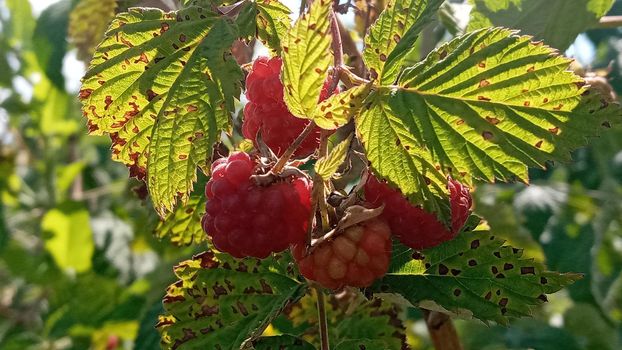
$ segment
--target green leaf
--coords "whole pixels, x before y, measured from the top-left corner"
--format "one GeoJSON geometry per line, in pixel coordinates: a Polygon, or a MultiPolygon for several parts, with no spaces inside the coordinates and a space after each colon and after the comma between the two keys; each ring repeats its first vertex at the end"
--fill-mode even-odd
{"type": "Polygon", "coordinates": [[[79,273],[87,271],[91,268],[91,257],[93,256],[94,246],[93,238],[89,220],[89,213],[83,204],[75,202],[66,202],[47,212],[42,219],[41,226],[42,232],[46,235],[45,248],[51,255],[58,266],[64,269],[72,269],[79,273]]]}
{"type": "Polygon", "coordinates": [[[108,26],[110,21],[114,18],[117,5],[117,0],[81,0],[70,13],[68,33],[71,42],[75,45],[78,50],[78,58],[85,61],[89,61],[95,51],[96,45],[103,39],[103,34],[108,26]]]}
{"type": "Polygon", "coordinates": [[[278,350],[282,349],[303,350],[315,350],[314,346],[302,339],[291,335],[278,335],[280,336],[261,337],[255,342],[254,347],[255,350],[278,350]]]}
{"type": "MultiPolygon", "coordinates": [[[[259,337],[265,328],[280,312],[287,304],[298,299],[303,294],[303,286],[285,274],[285,270],[275,258],[263,260],[253,259],[236,260],[225,254],[206,252],[180,264],[174,269],[179,281],[169,286],[163,301],[167,314],[160,316],[157,327],[161,333],[161,345],[167,349],[238,349],[259,337]]],[[[278,260],[285,260],[280,255],[278,260]]]]}
{"type": "Polygon", "coordinates": [[[400,318],[400,308],[393,303],[377,298],[366,301],[356,307],[352,313],[341,315],[336,323],[329,328],[336,333],[336,349],[343,350],[375,349],[394,350],[405,349],[405,329],[400,318]]]}
{"type": "Polygon", "coordinates": [[[69,14],[73,8],[73,4],[72,0],[63,0],[50,6],[43,11],[37,20],[36,26],[34,30],[33,40],[34,52],[39,63],[46,75],[57,88],[64,91],[65,86],[65,81],[62,72],[63,61],[67,48],[67,43],[66,39],[69,20],[69,14]]]}
{"type": "Polygon", "coordinates": [[[504,241],[485,231],[462,232],[455,239],[419,253],[400,245],[396,247],[388,274],[375,287],[384,292],[399,293],[412,304],[434,310],[447,311],[465,317],[473,317],[486,321],[490,320],[506,325],[509,317],[530,316],[533,307],[547,300],[546,294],[551,294],[579,279],[580,275],[571,273],[563,274],[547,271],[541,264],[522,256],[522,250],[510,246],[504,245],[504,241]]]}
{"type": "Polygon", "coordinates": [[[395,186],[414,203],[423,204],[428,211],[439,213],[446,211],[446,200],[440,200],[445,197],[447,178],[437,170],[434,162],[425,148],[419,144],[415,137],[410,133],[407,125],[389,109],[386,96],[376,93],[372,93],[361,113],[355,120],[357,133],[363,145],[372,168],[378,177],[386,179],[395,186]]]}
{"type": "Polygon", "coordinates": [[[172,209],[178,196],[185,202],[196,178],[197,165],[206,171],[212,146],[229,126],[229,111],[233,109],[234,97],[240,94],[241,69],[230,56],[229,49],[237,34],[228,21],[203,8],[193,7],[176,12],[164,13],[156,9],[133,9],[116,17],[94,56],[80,92],[84,113],[88,119],[89,131],[93,134],[109,134],[113,140],[113,159],[125,163],[130,169],[130,174],[142,178],[147,176],[147,183],[155,207],[161,216],[172,209]]]}
{"type": "Polygon", "coordinates": [[[283,61],[282,76],[284,88],[284,99],[291,113],[299,118],[308,119],[313,115],[318,103],[321,89],[327,77],[327,72],[332,59],[332,54],[329,54],[331,42],[329,23],[329,18],[332,2],[327,0],[313,1],[308,13],[300,17],[288,34],[283,43],[283,61]]]}
{"type": "Polygon", "coordinates": [[[543,167],[547,160],[569,161],[570,151],[585,144],[587,137],[596,135],[603,124],[620,120],[621,112],[618,106],[610,105],[594,91],[586,92],[583,80],[567,70],[570,60],[556,55],[554,50],[539,43],[530,42],[529,37],[515,35],[512,31],[500,27],[468,33],[436,49],[421,63],[405,71],[399,82],[399,89],[383,92],[391,108],[391,118],[396,119],[406,127],[403,131],[430,154],[446,172],[457,178],[464,177],[467,182],[473,177],[489,181],[518,179],[528,183],[527,167],[543,167]]]}
{"type": "Polygon", "coordinates": [[[365,39],[365,48],[363,52],[363,57],[371,75],[383,84],[393,83],[403,67],[415,63],[419,60],[418,53],[414,44],[423,27],[433,19],[443,0],[408,0],[402,1],[390,0],[376,22],[370,28],[369,33],[365,39]]]}
{"type": "Polygon", "coordinates": [[[537,40],[543,40],[546,44],[561,50],[565,50],[574,41],[578,34],[596,25],[601,17],[605,15],[613,4],[615,0],[549,0],[545,1],[539,0],[469,0],[473,7],[470,15],[471,17],[467,30],[470,31],[486,27],[497,26],[519,29],[525,34],[533,35],[537,40]]]}
{"type": "Polygon", "coordinates": [[[340,165],[346,160],[348,151],[350,146],[351,140],[349,137],[348,139],[344,140],[334,147],[328,155],[319,159],[318,160],[315,165],[315,172],[322,177],[323,181],[329,181],[331,178],[337,171],[340,165]]]}
{"type": "Polygon", "coordinates": [[[277,0],[259,0],[256,2],[258,13],[256,19],[257,31],[257,35],[260,41],[277,55],[281,56],[281,44],[287,36],[287,34],[291,29],[291,22],[290,18],[291,10],[286,6],[277,0]]]}
{"type": "Polygon", "coordinates": [[[363,85],[357,86],[337,94],[331,96],[316,105],[315,110],[310,118],[321,128],[331,130],[341,127],[350,121],[360,110],[363,101],[369,94],[371,87],[371,83],[363,85]]]}
{"type": "Polygon", "coordinates": [[[156,236],[160,239],[167,239],[176,246],[189,245],[193,243],[198,244],[202,243],[207,240],[207,236],[202,227],[201,221],[202,217],[205,212],[205,207],[206,199],[203,190],[198,190],[193,193],[185,204],[177,207],[174,212],[168,215],[167,218],[160,222],[156,230],[156,236]]]}

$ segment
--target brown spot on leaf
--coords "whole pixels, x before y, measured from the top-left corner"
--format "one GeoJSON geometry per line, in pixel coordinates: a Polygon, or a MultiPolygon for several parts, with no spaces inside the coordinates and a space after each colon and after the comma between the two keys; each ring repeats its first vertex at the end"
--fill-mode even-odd
{"type": "Polygon", "coordinates": [[[491,101],[491,98],[480,95],[479,97],[478,95],[478,100],[481,101],[491,101]]]}
{"type": "Polygon", "coordinates": [[[188,105],[186,109],[188,113],[194,112],[198,110],[198,107],[195,105],[188,105]]]}
{"type": "Polygon", "coordinates": [[[109,106],[111,105],[113,101],[111,96],[109,95],[108,94],[105,98],[105,105],[104,109],[107,110],[108,110],[109,106]]]}
{"type": "Polygon", "coordinates": [[[239,301],[238,300],[236,304],[238,308],[238,309],[243,316],[248,316],[249,313],[245,306],[239,301]]]}
{"type": "Polygon", "coordinates": [[[549,128],[548,130],[555,135],[557,135],[559,132],[559,127],[552,127],[554,128],[549,128]]]}
{"type": "Polygon", "coordinates": [[[520,270],[522,275],[530,274],[535,275],[535,268],[533,266],[529,266],[527,267],[521,267],[521,269],[520,270]]]}
{"type": "Polygon", "coordinates": [[[80,99],[84,99],[89,98],[93,91],[93,89],[81,89],[79,92],[79,97],[80,99]]]}
{"type": "Polygon", "coordinates": [[[488,80],[482,79],[484,80],[481,80],[478,86],[480,87],[478,88],[482,88],[487,86],[491,84],[490,83],[488,80]]]}
{"type": "Polygon", "coordinates": [[[503,307],[507,306],[508,302],[508,298],[504,298],[500,299],[500,300],[498,304],[503,307]]]}
{"type": "Polygon", "coordinates": [[[473,249],[477,249],[480,245],[480,241],[478,239],[471,241],[470,248],[473,249]]]}
{"type": "Polygon", "coordinates": [[[384,54],[380,54],[379,59],[381,60],[379,61],[385,62],[387,60],[387,56],[384,54]]]}
{"type": "Polygon", "coordinates": [[[186,42],[187,38],[185,34],[181,33],[183,34],[180,34],[179,39],[179,41],[183,43],[184,42],[186,42]]]}
{"type": "Polygon", "coordinates": [[[544,140],[539,140],[535,145],[536,148],[540,149],[542,147],[543,141],[544,140]]]}
{"type": "Polygon", "coordinates": [[[527,71],[529,73],[533,72],[535,69],[535,68],[536,67],[532,66],[528,68],[527,71]]]}
{"type": "Polygon", "coordinates": [[[489,116],[486,116],[485,118],[490,124],[495,125],[499,124],[501,122],[498,118],[489,116]]]}
{"type": "Polygon", "coordinates": [[[448,267],[447,266],[443,264],[439,264],[439,268],[438,269],[439,275],[447,275],[449,271],[448,267]]]}
{"type": "Polygon", "coordinates": [[[483,133],[482,131],[482,137],[486,140],[488,141],[489,140],[493,139],[494,136],[492,132],[488,131],[484,131],[483,133]]]}
{"type": "Polygon", "coordinates": [[[478,67],[481,68],[486,68],[486,64],[485,61],[481,61],[480,63],[479,61],[478,67]]]}

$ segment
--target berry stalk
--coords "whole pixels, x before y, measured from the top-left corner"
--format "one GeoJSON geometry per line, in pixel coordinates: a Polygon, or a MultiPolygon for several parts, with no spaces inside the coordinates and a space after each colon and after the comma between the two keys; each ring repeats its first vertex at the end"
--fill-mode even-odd
{"type": "Polygon", "coordinates": [[[328,328],[326,312],[325,307],[325,300],[323,292],[321,287],[316,287],[317,301],[318,316],[319,322],[319,327],[321,343],[321,350],[330,350],[329,341],[328,328]]]}

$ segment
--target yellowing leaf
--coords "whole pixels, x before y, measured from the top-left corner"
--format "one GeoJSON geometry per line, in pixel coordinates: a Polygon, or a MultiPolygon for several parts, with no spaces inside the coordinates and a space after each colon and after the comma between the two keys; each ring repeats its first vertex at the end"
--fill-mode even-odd
{"type": "Polygon", "coordinates": [[[346,124],[360,109],[364,100],[368,95],[371,88],[371,83],[367,84],[361,85],[331,96],[318,104],[311,118],[321,128],[330,130],[338,128],[346,124]]]}
{"type": "Polygon", "coordinates": [[[327,156],[321,158],[316,162],[315,167],[315,171],[321,176],[323,180],[328,181],[335,174],[339,167],[346,159],[351,140],[350,138],[342,141],[336,146],[331,151],[327,156]]]}
{"type": "Polygon", "coordinates": [[[165,13],[156,9],[133,9],[116,17],[94,56],[80,91],[84,113],[88,120],[89,131],[93,134],[109,134],[113,141],[113,159],[125,163],[130,169],[131,175],[146,179],[155,208],[161,216],[172,210],[179,196],[185,202],[196,178],[197,165],[206,171],[212,146],[229,126],[229,111],[234,108],[233,101],[240,91],[241,70],[228,51],[237,34],[230,22],[205,8],[191,7],[177,12],[165,13]]]}
{"type": "Polygon", "coordinates": [[[300,118],[309,119],[313,115],[319,100],[321,89],[326,79],[329,66],[333,59],[330,50],[331,40],[329,22],[329,15],[332,4],[330,0],[318,0],[313,2],[308,13],[301,16],[290,31],[283,43],[283,59],[282,76],[284,87],[284,99],[291,113],[300,118]]]}

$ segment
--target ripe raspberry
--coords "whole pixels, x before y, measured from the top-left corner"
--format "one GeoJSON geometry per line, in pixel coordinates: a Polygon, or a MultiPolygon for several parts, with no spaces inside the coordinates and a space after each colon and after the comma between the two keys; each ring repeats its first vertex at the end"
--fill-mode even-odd
{"type": "Polygon", "coordinates": [[[310,196],[310,186],[307,180],[302,178],[289,179],[263,187],[258,185],[250,178],[253,173],[254,164],[246,153],[236,151],[228,157],[217,160],[212,165],[212,177],[205,186],[205,193],[207,198],[206,213],[202,220],[203,229],[207,232],[216,248],[239,258],[249,256],[264,258],[273,252],[283,251],[292,244],[303,242],[305,238],[311,209],[310,196]]]}
{"type": "Polygon", "coordinates": [[[450,191],[451,229],[447,227],[437,219],[436,215],[427,212],[421,208],[412,204],[397,190],[390,187],[371,175],[365,185],[365,192],[366,200],[375,206],[386,205],[381,216],[389,223],[392,232],[403,244],[418,250],[432,247],[449,240],[457,235],[469,216],[472,203],[472,199],[468,189],[457,181],[450,179],[448,186],[450,191]]]}
{"type": "Polygon", "coordinates": [[[388,268],[391,255],[391,233],[388,225],[384,220],[376,218],[348,228],[339,236],[316,247],[310,255],[304,257],[304,244],[294,246],[293,253],[302,275],[309,279],[317,282],[328,289],[338,289],[345,286],[362,287],[370,286],[374,280],[383,276],[388,268]]]}
{"type": "MultiPolygon", "coordinates": [[[[280,77],[280,72],[282,61],[280,57],[269,58],[265,57],[258,57],[254,62],[251,70],[246,80],[246,95],[249,101],[245,106],[242,130],[244,137],[253,140],[257,148],[255,140],[260,129],[263,140],[278,156],[282,155],[289,146],[304,129],[309,124],[308,120],[297,118],[288,111],[283,99],[283,87],[280,77]]],[[[294,156],[301,158],[313,153],[319,144],[321,129],[316,127],[295,152],[294,156]]],[[[327,81],[322,89],[320,100],[327,98],[329,82],[327,81]]]]}

